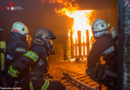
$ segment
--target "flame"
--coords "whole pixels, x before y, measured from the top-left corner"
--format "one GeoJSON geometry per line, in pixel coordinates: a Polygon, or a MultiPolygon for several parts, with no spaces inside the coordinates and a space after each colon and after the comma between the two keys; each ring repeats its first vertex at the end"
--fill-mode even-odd
{"type": "Polygon", "coordinates": [[[85,42],[86,44],[86,32],[85,34],[86,30],[89,30],[91,32],[89,33],[91,37],[92,35],[90,21],[89,17],[92,15],[93,10],[77,10],[77,8],[72,8],[71,10],[67,8],[64,8],[60,10],[56,10],[57,14],[58,13],[64,14],[71,18],[73,18],[74,22],[74,23],[71,29],[72,30],[74,34],[73,35],[74,42],[75,44],[78,36],[77,35],[78,30],[79,31],[81,31],[81,37],[82,35],[81,39],[81,42],[84,43],[85,42]]]}
{"type": "Polygon", "coordinates": [[[86,30],[89,30],[90,32],[90,36],[92,36],[91,29],[91,27],[89,23],[90,23],[89,16],[91,16],[91,14],[92,10],[78,10],[74,11],[69,13],[70,12],[66,12],[66,15],[70,17],[71,18],[73,18],[74,22],[73,27],[72,25],[73,37],[74,43],[76,43],[76,39],[78,42],[78,38],[76,37],[78,37],[77,32],[80,31],[81,31],[81,43],[86,43],[87,40],[85,39],[87,38],[86,35],[86,30]]]}
{"type": "MultiPolygon", "coordinates": [[[[77,3],[74,2],[77,0],[49,0],[51,4],[52,3],[58,3],[58,4],[63,6],[63,8],[59,9],[56,8],[55,11],[61,15],[65,15],[73,19],[73,23],[72,27],[68,30],[68,36],[70,39],[70,32],[72,32],[72,36],[74,44],[77,45],[78,45],[79,42],[78,37],[78,31],[82,32],[81,33],[81,44],[86,44],[87,42],[87,37],[86,30],[89,30],[89,38],[90,36],[89,40],[89,42],[92,35],[90,21],[91,21],[90,18],[91,14],[92,16],[92,12],[95,10],[78,10],[81,8],[79,8],[77,3]]],[[[81,46],[81,53],[82,57],[84,55],[87,55],[87,46],[81,46]],[[84,53],[85,51],[85,54],[84,53]]],[[[79,56],[79,46],[75,46],[73,47],[74,49],[74,56],[77,56],[75,55],[79,56]]],[[[69,45],[70,47],[70,44],[69,45]]]]}

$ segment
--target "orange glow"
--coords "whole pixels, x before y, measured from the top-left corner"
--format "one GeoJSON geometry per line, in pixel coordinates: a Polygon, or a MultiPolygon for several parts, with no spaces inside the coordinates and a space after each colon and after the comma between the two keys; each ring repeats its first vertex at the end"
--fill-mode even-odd
{"type": "Polygon", "coordinates": [[[85,55],[87,55],[87,46],[85,46],[85,55]]]}
{"type": "MultiPolygon", "coordinates": [[[[86,43],[87,39],[86,41],[86,30],[90,30],[91,33],[91,26],[89,24],[89,19],[88,18],[91,14],[92,10],[76,10],[78,11],[74,11],[72,14],[68,13],[67,12],[67,16],[69,16],[69,17],[74,19],[74,23],[72,27],[73,34],[73,38],[74,42],[75,44],[75,42],[78,38],[76,37],[78,37],[77,32],[80,31],[81,31],[81,43],[86,43]]],[[[92,35],[92,33],[89,34],[92,35]]]]}
{"type": "Polygon", "coordinates": [[[80,31],[81,31],[81,43],[86,43],[87,39],[86,41],[86,30],[87,30],[91,31],[89,32],[90,38],[92,35],[90,23],[90,19],[89,18],[92,14],[93,10],[77,10],[73,8],[72,10],[74,11],[70,11],[69,9],[65,8],[62,9],[57,11],[57,13],[62,13],[63,15],[63,13],[68,16],[68,17],[73,18],[74,22],[73,27],[72,25],[71,29],[73,32],[73,39],[75,44],[77,40],[78,42],[78,38],[76,37],[78,37],[77,32],[80,31]]]}
{"type": "MultiPolygon", "coordinates": [[[[74,3],[76,4],[72,5],[72,2],[76,1],[74,0],[50,0],[51,4],[52,3],[56,2],[64,6],[63,8],[59,10],[57,9],[55,9],[56,13],[60,13],[58,14],[63,15],[69,16],[68,17],[73,19],[73,23],[72,27],[69,28],[68,33],[68,38],[71,38],[71,33],[72,35],[72,40],[74,40],[69,43],[73,42],[74,46],[72,47],[71,45],[71,48],[75,49],[73,50],[74,58],[75,56],[79,57],[80,56],[80,52],[83,57],[85,55],[86,57],[88,52],[87,51],[88,47],[87,49],[87,44],[88,46],[87,41],[90,41],[92,35],[90,22],[91,20],[90,21],[90,16],[92,16],[92,12],[95,10],[77,10],[79,9],[78,4],[74,3]],[[82,32],[81,33],[81,52],[79,50],[80,46],[79,48],[79,42],[78,31],[82,32]],[[88,32],[89,34],[89,39],[87,39],[87,37],[86,30],[90,31],[88,32]]],[[[68,51],[70,51],[69,49],[68,51]]]]}

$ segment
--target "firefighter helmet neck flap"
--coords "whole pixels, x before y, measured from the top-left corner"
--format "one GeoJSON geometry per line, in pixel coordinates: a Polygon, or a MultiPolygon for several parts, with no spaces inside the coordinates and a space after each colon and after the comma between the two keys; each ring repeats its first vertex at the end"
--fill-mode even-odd
{"type": "Polygon", "coordinates": [[[34,32],[33,39],[33,43],[36,44],[43,45],[44,46],[49,50],[50,54],[54,54],[54,52],[52,48],[53,48],[53,45],[52,40],[56,39],[56,38],[53,32],[50,32],[52,31],[46,28],[41,28],[39,29],[34,32]]]}
{"type": "Polygon", "coordinates": [[[95,20],[96,21],[92,24],[92,28],[94,35],[95,39],[96,38],[100,37],[105,34],[109,34],[108,27],[108,26],[105,21],[101,19],[99,19],[95,20]]]}

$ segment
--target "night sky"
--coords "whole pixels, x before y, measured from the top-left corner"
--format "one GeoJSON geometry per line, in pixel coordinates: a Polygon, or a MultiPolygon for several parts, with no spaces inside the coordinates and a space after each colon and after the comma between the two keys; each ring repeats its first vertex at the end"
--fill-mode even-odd
{"type": "MultiPolygon", "coordinates": [[[[67,31],[72,24],[73,22],[74,21],[66,16],[61,16],[56,13],[55,12],[54,8],[59,8],[58,4],[51,4],[47,1],[49,0],[44,1],[38,0],[0,0],[0,6],[9,6],[9,2],[12,1],[15,7],[16,6],[20,6],[24,8],[24,10],[16,11],[9,11],[1,10],[0,8],[0,26],[5,26],[9,31],[12,26],[13,22],[20,21],[21,21],[27,25],[32,35],[37,28],[42,27],[50,28],[56,35],[57,36],[57,40],[55,42],[55,48],[57,55],[56,53],[55,57],[61,56],[62,59],[64,55],[64,48],[67,32],[67,31]],[[58,50],[56,49],[59,48],[58,50]]],[[[101,18],[106,20],[109,24],[110,22],[112,26],[117,24],[117,5],[116,1],[118,0],[77,0],[77,2],[79,5],[81,10],[85,10],[90,9],[96,10],[97,11],[93,14],[92,21],[92,22],[97,18],[101,18]]]]}

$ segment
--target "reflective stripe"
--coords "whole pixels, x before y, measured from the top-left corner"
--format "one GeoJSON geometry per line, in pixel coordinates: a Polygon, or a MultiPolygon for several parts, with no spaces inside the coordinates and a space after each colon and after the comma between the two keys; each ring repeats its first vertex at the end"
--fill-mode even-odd
{"type": "Polygon", "coordinates": [[[13,77],[17,77],[19,73],[18,71],[12,68],[12,65],[10,65],[10,67],[8,71],[8,75],[9,74],[13,77]]]}
{"type": "Polygon", "coordinates": [[[118,76],[116,73],[106,69],[105,72],[106,75],[117,78],[118,76]]]}
{"type": "Polygon", "coordinates": [[[49,80],[46,80],[44,83],[44,84],[41,89],[42,90],[47,90],[47,87],[48,89],[50,82],[49,84],[49,80]]]}
{"type": "Polygon", "coordinates": [[[16,51],[19,52],[26,52],[26,50],[22,48],[16,48],[16,51]]]}
{"type": "Polygon", "coordinates": [[[13,60],[13,57],[11,55],[7,54],[6,58],[12,60],[13,60]]]}
{"type": "Polygon", "coordinates": [[[107,55],[108,54],[114,51],[115,49],[114,45],[113,47],[112,45],[111,47],[104,51],[103,54],[107,55]]]}
{"type": "Polygon", "coordinates": [[[29,51],[25,54],[23,55],[31,59],[35,62],[38,60],[38,55],[35,53],[31,51],[29,51]]]}
{"type": "Polygon", "coordinates": [[[5,54],[1,53],[0,56],[1,56],[0,60],[1,58],[1,70],[4,71],[5,59],[5,54]]]}
{"type": "Polygon", "coordinates": [[[5,54],[6,46],[6,42],[4,41],[0,41],[0,49],[4,50],[2,51],[4,52],[0,52],[0,58],[1,66],[1,70],[4,71],[5,61],[5,54]]]}
{"type": "Polygon", "coordinates": [[[34,90],[32,81],[30,81],[29,84],[30,90],[34,90]]]}
{"type": "Polygon", "coordinates": [[[8,74],[9,74],[13,77],[17,77],[17,75],[13,72],[10,70],[8,70],[8,74]]]}

